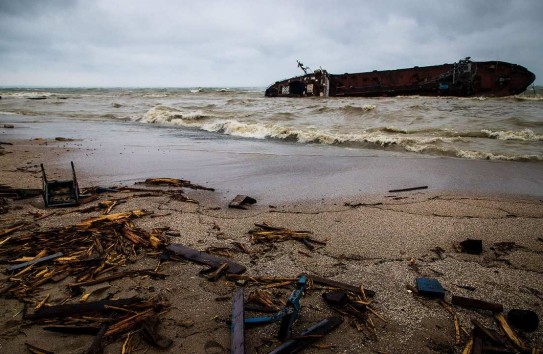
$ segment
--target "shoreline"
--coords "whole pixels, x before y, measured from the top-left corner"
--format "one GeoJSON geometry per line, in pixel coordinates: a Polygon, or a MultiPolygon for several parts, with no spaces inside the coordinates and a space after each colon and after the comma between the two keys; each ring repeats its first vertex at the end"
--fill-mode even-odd
{"type": "MultiPolygon", "coordinates": [[[[507,311],[513,308],[532,309],[542,317],[543,205],[541,198],[541,165],[526,163],[504,163],[447,159],[404,159],[393,157],[374,157],[357,166],[325,156],[286,156],[237,154],[225,156],[216,144],[211,151],[190,151],[179,156],[179,151],[165,151],[167,139],[151,149],[150,143],[157,140],[136,141],[140,132],[121,131],[123,139],[107,141],[115,132],[104,131],[98,136],[94,130],[84,132],[89,138],[80,139],[75,128],[68,123],[67,131],[33,132],[35,139],[42,133],[46,140],[17,139],[18,126],[0,140],[14,143],[5,147],[0,174],[3,184],[21,188],[41,188],[40,162],[44,162],[48,176],[62,179],[71,177],[69,161],[74,161],[80,187],[116,185],[116,178],[129,186],[148,177],[169,177],[190,179],[192,183],[218,189],[214,192],[185,190],[185,194],[200,203],[186,203],[163,196],[133,197],[113,209],[112,213],[145,209],[156,215],[132,220],[137,227],[147,230],[167,227],[179,234],[168,239],[202,251],[211,248],[227,248],[235,261],[248,267],[247,275],[260,276],[295,277],[304,272],[375,290],[374,308],[386,322],[374,317],[376,340],[366,332],[358,332],[348,317],[340,327],[322,340],[326,349],[308,348],[305,353],[351,352],[428,353],[461,352],[468,337],[463,334],[459,346],[454,343],[455,330],[451,315],[435,301],[413,294],[415,279],[420,276],[438,279],[447,291],[447,299],[453,294],[502,303],[507,311]],[[248,231],[261,222],[294,230],[311,230],[317,239],[328,242],[311,252],[301,242],[289,241],[276,243],[270,248],[251,243],[248,231]],[[479,255],[459,254],[454,245],[467,238],[483,239],[483,253],[479,255]],[[227,204],[237,193],[256,197],[258,203],[246,210],[227,209],[227,204]],[[389,193],[388,189],[429,185],[429,189],[403,193],[389,193]],[[233,250],[236,242],[242,243],[255,253],[249,254],[233,250]],[[51,136],[61,136],[75,141],[55,141],[51,136]],[[502,243],[513,245],[508,249],[500,249],[502,243]],[[486,185],[488,189],[476,192],[477,187],[486,185]],[[432,168],[430,175],[421,166],[432,168]],[[505,187],[512,193],[500,194],[505,187]]],[[[106,293],[116,298],[164,295],[172,305],[161,317],[160,334],[175,341],[169,352],[227,353],[230,344],[229,321],[231,294],[240,284],[222,279],[214,283],[197,274],[204,266],[185,262],[164,262],[159,269],[169,277],[162,281],[139,276],[112,281],[106,293]]],[[[25,341],[56,352],[75,353],[84,351],[92,344],[93,336],[68,336],[44,331],[38,326],[24,327],[21,312],[22,304],[16,300],[2,298],[0,346],[10,352],[21,352],[25,341]]],[[[16,237],[29,232],[74,224],[99,212],[81,213],[87,206],[133,194],[110,193],[100,196],[98,201],[76,208],[43,210],[41,198],[8,202],[8,213],[0,215],[2,230],[18,220],[28,221],[33,227],[11,234],[16,237]],[[37,221],[32,213],[43,214],[57,212],[37,221]]],[[[326,316],[336,314],[321,299],[322,290],[315,286],[302,297],[302,314],[295,327],[298,332],[326,316]]],[[[245,330],[247,353],[267,352],[276,346],[276,324],[245,330]]],[[[455,307],[461,326],[469,332],[472,317],[490,327],[495,326],[490,313],[455,307]]],[[[31,301],[35,303],[52,294],[47,304],[58,304],[67,296],[61,285],[47,283],[31,301]]],[[[154,268],[157,264],[157,257],[141,255],[125,269],[154,268]]],[[[543,346],[543,329],[541,325],[535,332],[521,334],[532,345],[543,346]]],[[[286,299],[293,289],[288,287],[267,290],[275,300],[286,299]]],[[[108,345],[106,352],[120,352],[123,340],[108,345]]],[[[245,295],[260,287],[245,282],[245,295]]],[[[164,352],[141,343],[149,353],[164,352]]],[[[89,301],[100,299],[99,295],[93,295],[89,301]]],[[[76,296],[69,303],[79,302],[76,296]]]]}
{"type": "MultiPolygon", "coordinates": [[[[127,122],[54,120],[46,121],[14,122],[14,129],[3,129],[0,139],[7,142],[17,142],[17,153],[22,154],[26,146],[39,151],[20,158],[28,164],[45,161],[46,170],[69,170],[69,161],[74,161],[80,181],[89,185],[104,184],[108,185],[129,184],[146,178],[167,177],[193,180],[205,185],[213,186],[228,199],[240,194],[250,195],[267,204],[342,199],[386,194],[390,190],[422,186],[437,193],[462,193],[486,195],[543,197],[543,163],[527,162],[474,160],[444,157],[432,157],[371,150],[352,150],[330,146],[304,145],[231,138],[225,139],[211,134],[205,138],[195,138],[190,131],[181,133],[176,129],[164,127],[149,127],[127,122]],[[57,155],[63,153],[64,167],[57,155]]],[[[22,183],[14,176],[13,182],[22,183]]]]}

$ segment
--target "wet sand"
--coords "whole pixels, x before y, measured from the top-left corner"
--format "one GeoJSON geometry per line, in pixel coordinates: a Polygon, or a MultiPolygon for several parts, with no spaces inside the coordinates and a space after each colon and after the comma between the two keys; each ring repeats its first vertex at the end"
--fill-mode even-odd
{"type": "MultiPolygon", "coordinates": [[[[148,230],[167,226],[181,234],[170,239],[201,250],[211,247],[233,247],[233,242],[243,242],[256,254],[234,253],[233,260],[247,266],[249,275],[293,277],[303,272],[323,276],[376,291],[373,307],[386,321],[373,317],[377,339],[356,330],[347,317],[341,326],[322,340],[328,347],[306,349],[306,353],[459,353],[468,338],[463,333],[461,345],[455,345],[452,316],[434,300],[428,300],[410,292],[418,276],[437,278],[447,291],[447,299],[452,293],[504,304],[506,313],[511,308],[530,309],[543,316],[543,286],[541,266],[543,262],[543,169],[542,164],[471,161],[457,159],[400,157],[393,153],[365,153],[331,148],[307,147],[259,143],[258,152],[250,141],[206,141],[190,145],[170,129],[144,130],[133,124],[106,124],[102,122],[44,123],[14,122],[14,129],[2,129],[0,141],[14,143],[0,150],[1,183],[20,188],[41,188],[39,163],[43,161],[52,177],[69,177],[69,160],[75,161],[80,187],[129,185],[148,177],[169,177],[189,179],[194,183],[215,188],[216,192],[187,190],[186,194],[200,202],[196,204],[170,200],[167,196],[135,198],[113,209],[118,212],[144,208],[163,216],[154,218],[146,217],[134,221],[137,226],[148,230]],[[328,240],[327,245],[310,252],[301,243],[290,241],[275,244],[275,248],[263,252],[261,245],[251,244],[248,231],[261,221],[296,230],[312,230],[317,239],[328,240]],[[454,244],[467,238],[483,239],[483,255],[458,253],[454,244]],[[257,199],[258,203],[247,210],[227,209],[227,203],[237,194],[247,194],[257,199]],[[427,185],[429,189],[402,193],[388,193],[390,189],[427,185]],[[501,242],[514,242],[508,250],[500,248],[501,242]],[[72,141],[55,141],[55,137],[76,139],[72,141]]],[[[161,334],[175,341],[169,352],[202,353],[228,353],[229,344],[230,297],[237,284],[223,280],[213,283],[197,275],[203,267],[192,263],[166,262],[159,269],[169,275],[164,281],[138,277],[112,281],[109,293],[118,298],[164,294],[173,305],[162,317],[161,334]]],[[[43,331],[37,326],[22,326],[21,317],[22,304],[16,300],[2,299],[0,347],[7,352],[25,352],[24,341],[58,353],[81,353],[92,344],[93,336],[68,336],[43,331]]],[[[29,212],[43,211],[40,198],[8,202],[8,212],[0,216],[0,230],[19,220],[33,221],[33,230],[72,224],[95,214],[69,213],[34,221],[29,212]]],[[[321,299],[322,290],[314,289],[307,292],[302,301],[302,315],[295,327],[298,332],[322,318],[335,314],[321,299]]],[[[246,330],[247,353],[268,352],[279,343],[274,342],[277,324],[246,330]]],[[[490,313],[456,307],[461,324],[469,333],[473,317],[494,329],[495,323],[490,313]]],[[[45,285],[33,301],[40,301],[50,292],[49,304],[55,304],[67,295],[54,284],[45,285]]],[[[542,347],[543,330],[541,325],[534,333],[520,333],[527,342],[542,347]]],[[[142,256],[132,267],[139,269],[157,266],[157,259],[142,256]]],[[[286,299],[293,289],[288,287],[269,291],[276,297],[286,299]]],[[[120,352],[121,341],[107,346],[106,353],[120,352]]],[[[151,353],[160,351],[142,342],[139,347],[151,353]]],[[[102,196],[101,200],[117,198],[112,194],[102,196]]],[[[246,295],[253,287],[246,284],[246,295]]]]}

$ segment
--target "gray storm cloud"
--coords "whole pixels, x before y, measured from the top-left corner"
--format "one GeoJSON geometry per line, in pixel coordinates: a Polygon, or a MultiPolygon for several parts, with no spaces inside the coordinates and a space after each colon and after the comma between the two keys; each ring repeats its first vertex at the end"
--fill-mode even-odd
{"type": "Polygon", "coordinates": [[[300,73],[296,67],[297,58],[310,67],[322,67],[333,73],[352,72],[440,64],[470,56],[475,60],[503,60],[526,66],[538,76],[537,83],[543,78],[541,34],[543,30],[543,1],[536,0],[462,1],[445,2],[441,1],[295,1],[155,1],[132,0],[70,1],[18,1],[0,0],[0,85],[84,86],[264,86],[274,81],[300,73]]]}

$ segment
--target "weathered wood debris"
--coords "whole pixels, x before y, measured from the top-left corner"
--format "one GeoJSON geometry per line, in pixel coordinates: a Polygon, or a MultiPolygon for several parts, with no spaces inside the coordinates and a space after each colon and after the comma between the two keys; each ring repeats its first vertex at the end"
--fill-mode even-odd
{"type": "Polygon", "coordinates": [[[210,191],[214,191],[216,189],[190,183],[190,181],[186,180],[171,178],[150,178],[142,182],[137,182],[137,184],[142,184],[154,186],[163,186],[180,187],[184,187],[193,189],[197,190],[197,189],[210,191]]]}
{"type": "Polygon", "coordinates": [[[326,245],[326,241],[323,241],[315,239],[312,231],[296,231],[281,227],[275,227],[265,223],[255,223],[256,228],[249,231],[250,236],[252,243],[266,243],[281,242],[289,240],[295,240],[301,242],[311,251],[315,249],[315,244],[320,245],[326,245]]]}
{"type": "MultiPolygon", "coordinates": [[[[37,293],[41,285],[51,282],[56,283],[71,275],[75,277],[75,282],[69,286],[72,290],[77,286],[83,284],[88,285],[89,280],[96,283],[122,266],[126,265],[130,259],[145,249],[157,249],[163,247],[167,242],[162,230],[154,230],[149,232],[134,226],[131,219],[143,216],[147,214],[145,210],[135,210],[128,212],[104,215],[86,219],[76,225],[51,229],[44,231],[31,232],[7,239],[0,251],[0,257],[9,257],[9,262],[15,264],[27,262],[24,267],[11,266],[7,270],[11,275],[4,281],[4,286],[0,289],[0,293],[17,298],[22,299],[37,293]],[[39,262],[42,257],[47,259],[43,262],[39,262]],[[53,258],[47,258],[52,255],[58,256],[53,258]]],[[[145,270],[147,275],[161,276],[150,270],[145,270]]]]}

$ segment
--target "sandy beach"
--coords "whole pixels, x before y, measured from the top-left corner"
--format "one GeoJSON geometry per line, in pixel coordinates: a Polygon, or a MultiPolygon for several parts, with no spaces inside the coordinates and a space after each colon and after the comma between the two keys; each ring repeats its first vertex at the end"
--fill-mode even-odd
{"type": "MultiPolygon", "coordinates": [[[[540,164],[462,160],[445,158],[402,158],[394,156],[360,156],[350,152],[318,154],[318,147],[290,147],[288,153],[268,155],[260,143],[258,152],[247,142],[226,146],[210,143],[200,149],[171,143],[167,128],[141,134],[136,125],[85,123],[58,124],[54,122],[15,121],[13,129],[3,129],[1,155],[0,183],[16,188],[41,188],[40,162],[45,165],[50,178],[69,178],[69,161],[74,161],[80,187],[135,186],[135,182],[154,177],[182,178],[216,191],[184,189],[185,195],[198,203],[173,200],[170,195],[140,196],[134,191],[102,194],[90,204],[65,209],[44,209],[41,197],[22,200],[2,200],[5,213],[0,216],[0,230],[24,220],[26,226],[10,234],[11,238],[56,227],[73,225],[103,211],[81,212],[101,201],[123,199],[110,213],[144,209],[152,214],[131,220],[140,229],[169,228],[168,241],[204,251],[215,249],[227,250],[232,260],[247,267],[247,276],[293,278],[304,272],[376,291],[371,306],[377,315],[370,314],[374,330],[358,328],[348,315],[340,326],[304,353],[461,353],[472,330],[472,318],[491,328],[498,329],[491,312],[454,306],[460,325],[460,342],[456,344],[453,316],[438,302],[414,293],[416,277],[436,278],[446,290],[446,301],[455,294],[502,304],[505,314],[512,308],[532,310],[542,317],[543,287],[541,268],[543,261],[543,168],[540,164]],[[250,232],[258,222],[294,230],[308,230],[325,243],[311,250],[293,239],[268,245],[251,243],[250,232]],[[468,238],[483,240],[483,253],[479,255],[460,253],[456,244],[468,238]],[[228,203],[238,193],[258,199],[248,210],[228,209],[228,203]],[[389,189],[428,186],[421,191],[390,193],[389,189]],[[250,253],[242,252],[235,244],[242,243],[250,253]]],[[[174,341],[168,352],[189,353],[229,353],[231,297],[235,289],[243,285],[246,295],[264,285],[247,281],[229,281],[222,278],[212,283],[198,273],[205,267],[188,261],[161,263],[157,269],[168,276],[161,280],[139,275],[111,281],[106,291],[92,296],[86,301],[162,296],[171,304],[160,316],[159,334],[174,341]]],[[[2,297],[0,348],[5,352],[26,352],[25,342],[54,353],[85,353],[94,340],[94,336],[53,333],[22,319],[23,301],[2,297]]],[[[301,314],[294,326],[295,334],[324,318],[337,314],[321,298],[326,289],[314,284],[301,299],[301,314]]],[[[266,353],[281,343],[276,338],[278,324],[245,329],[246,353],[266,353]]],[[[70,296],[63,283],[46,283],[25,302],[30,310],[48,295],[46,306],[80,301],[78,296],[70,296]]],[[[143,251],[122,270],[156,268],[160,255],[143,251]]],[[[542,326],[533,332],[516,331],[529,347],[543,346],[542,326]]],[[[266,290],[275,301],[285,301],[294,289],[292,284],[266,290]]],[[[135,335],[131,342],[139,352],[160,352],[135,335]]],[[[126,336],[107,345],[105,353],[120,353],[126,336]]],[[[3,253],[2,259],[6,267],[11,256],[3,253]]],[[[10,276],[3,274],[3,286],[7,286],[10,276]]],[[[259,313],[247,312],[245,316],[255,316],[259,313]]]]}

